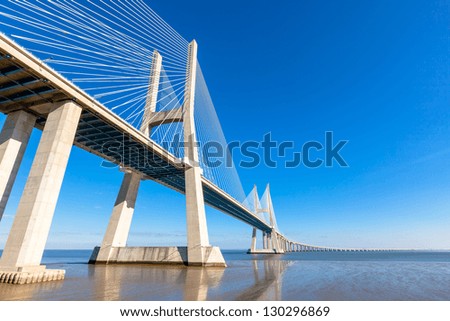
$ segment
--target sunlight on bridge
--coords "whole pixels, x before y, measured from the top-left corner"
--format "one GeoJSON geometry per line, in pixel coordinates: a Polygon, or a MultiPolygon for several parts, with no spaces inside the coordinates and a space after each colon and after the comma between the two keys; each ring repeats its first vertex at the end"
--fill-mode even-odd
{"type": "Polygon", "coordinates": [[[260,199],[256,188],[246,197],[199,63],[197,59],[198,46],[195,40],[188,42],[141,0],[119,0],[115,2],[73,1],[13,1],[0,5],[1,29],[7,36],[0,34],[0,110],[8,116],[1,133],[0,176],[5,178],[0,186],[1,200],[1,218],[32,130],[35,126],[43,132],[17,212],[0,261],[0,282],[31,283],[65,278],[63,270],[49,270],[40,265],[71,149],[75,145],[119,166],[124,173],[122,182],[102,244],[94,249],[90,262],[97,264],[126,263],[159,263],[226,267],[220,248],[210,245],[206,221],[205,203],[254,227],[250,253],[271,254],[300,251],[333,251],[338,250],[295,242],[286,238],[278,228],[269,185],[260,199]],[[126,247],[140,182],[150,179],[184,194],[186,199],[187,246],[169,247],[126,247]],[[223,151],[222,162],[211,164],[204,147],[211,143],[223,151]],[[261,230],[263,248],[258,250],[256,244],[257,230],[261,230]]]}
{"type": "MultiPolygon", "coordinates": [[[[184,100],[184,88],[186,84],[186,77],[188,42],[162,19],[143,1],[124,1],[115,2],[57,1],[50,2],[16,1],[0,5],[1,24],[10,35],[47,64],[63,75],[137,129],[153,122],[155,116],[143,121],[148,95],[148,89],[152,76],[150,72],[155,50],[162,56],[162,63],[156,102],[156,112],[166,112],[181,108],[184,100]]],[[[218,143],[227,155],[229,154],[226,141],[202,72],[199,66],[197,70],[195,98],[195,121],[198,141],[202,147],[208,142],[218,143]]],[[[220,166],[208,166],[201,154],[200,161],[204,176],[241,203],[246,197],[232,159],[229,167],[224,161],[220,166]]],[[[175,144],[184,141],[182,122],[171,120],[168,112],[163,123],[154,127],[149,137],[181,160],[184,156],[184,150],[175,144]]]]}

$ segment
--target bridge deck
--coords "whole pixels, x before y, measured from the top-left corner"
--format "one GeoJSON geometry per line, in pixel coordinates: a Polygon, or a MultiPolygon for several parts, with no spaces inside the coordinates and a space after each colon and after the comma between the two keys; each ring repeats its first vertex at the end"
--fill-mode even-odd
{"type": "MultiPolygon", "coordinates": [[[[46,106],[55,102],[66,100],[75,100],[83,109],[82,114],[77,131],[74,144],[87,151],[95,154],[113,163],[133,170],[142,174],[144,179],[152,179],[183,194],[185,186],[184,175],[185,164],[108,109],[55,71],[4,35],[0,33],[0,111],[6,114],[18,110],[25,110],[38,116],[36,127],[42,129],[45,124],[47,115],[46,106]]],[[[205,202],[209,205],[250,225],[267,232],[272,228],[237,201],[203,177],[203,186],[205,202]]]]}

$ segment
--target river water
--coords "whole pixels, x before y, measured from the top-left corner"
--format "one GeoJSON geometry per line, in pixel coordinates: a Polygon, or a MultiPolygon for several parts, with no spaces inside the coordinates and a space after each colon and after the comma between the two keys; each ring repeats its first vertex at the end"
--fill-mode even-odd
{"type": "Polygon", "coordinates": [[[247,255],[244,250],[223,251],[228,268],[206,268],[147,265],[125,265],[95,266],[87,264],[91,251],[83,250],[49,250],[44,253],[43,263],[50,269],[66,269],[66,277],[64,281],[27,285],[16,285],[0,284],[0,300],[450,300],[450,252],[395,251],[391,252],[330,252],[290,253],[282,255],[247,255]]]}

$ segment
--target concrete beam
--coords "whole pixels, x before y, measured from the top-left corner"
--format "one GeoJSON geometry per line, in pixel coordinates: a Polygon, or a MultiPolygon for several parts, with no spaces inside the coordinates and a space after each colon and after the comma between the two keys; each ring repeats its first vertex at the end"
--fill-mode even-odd
{"type": "Polygon", "coordinates": [[[155,112],[151,114],[149,122],[149,126],[152,127],[170,123],[177,122],[182,122],[183,120],[183,113],[181,109],[177,108],[178,109],[171,109],[173,110],[155,112]]]}

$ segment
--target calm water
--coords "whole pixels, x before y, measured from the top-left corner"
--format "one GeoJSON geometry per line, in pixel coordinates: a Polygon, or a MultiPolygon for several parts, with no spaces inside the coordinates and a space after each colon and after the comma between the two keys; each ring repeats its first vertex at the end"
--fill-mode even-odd
{"type": "Polygon", "coordinates": [[[49,269],[66,269],[66,279],[62,281],[20,286],[0,284],[0,300],[450,300],[450,252],[372,252],[350,253],[293,253],[282,255],[248,255],[243,251],[223,251],[229,268],[194,268],[145,265],[128,265],[94,266],[86,264],[91,251],[67,251],[54,250],[45,252],[43,262],[49,269]]]}

